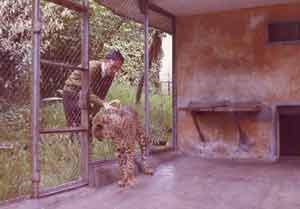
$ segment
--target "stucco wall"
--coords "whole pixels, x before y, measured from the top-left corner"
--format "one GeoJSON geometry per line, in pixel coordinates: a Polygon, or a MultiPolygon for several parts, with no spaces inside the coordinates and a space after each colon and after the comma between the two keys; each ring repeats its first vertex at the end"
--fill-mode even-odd
{"type": "Polygon", "coordinates": [[[176,31],[176,63],[178,107],[184,107],[191,101],[223,100],[236,101],[257,101],[262,102],[268,107],[258,114],[243,114],[241,123],[241,127],[247,135],[251,145],[249,151],[241,150],[238,145],[238,133],[237,128],[233,121],[233,116],[229,113],[207,113],[199,117],[200,126],[206,138],[209,142],[204,145],[200,142],[198,135],[190,114],[184,111],[178,110],[178,142],[181,150],[197,153],[211,157],[250,158],[257,158],[270,159],[274,157],[274,150],[272,126],[272,112],[270,107],[278,102],[300,101],[300,43],[286,44],[268,44],[266,38],[266,26],[271,21],[300,20],[300,4],[285,5],[250,9],[213,14],[177,18],[176,31]]]}

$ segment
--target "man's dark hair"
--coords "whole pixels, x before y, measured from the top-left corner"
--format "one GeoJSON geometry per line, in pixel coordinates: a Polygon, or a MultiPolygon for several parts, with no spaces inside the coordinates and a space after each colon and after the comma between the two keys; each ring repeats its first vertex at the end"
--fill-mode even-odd
{"type": "Polygon", "coordinates": [[[120,51],[118,50],[112,49],[114,50],[109,51],[106,55],[105,58],[108,60],[119,60],[123,62],[124,62],[124,58],[120,51]]]}

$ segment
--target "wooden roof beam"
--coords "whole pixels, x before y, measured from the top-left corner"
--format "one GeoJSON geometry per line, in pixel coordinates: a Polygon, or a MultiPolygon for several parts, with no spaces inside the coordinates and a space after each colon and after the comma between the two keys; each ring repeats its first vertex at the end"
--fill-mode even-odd
{"type": "Polygon", "coordinates": [[[162,8],[154,4],[150,3],[149,2],[148,8],[149,6],[149,9],[153,11],[168,17],[173,19],[174,17],[175,19],[175,16],[169,12],[162,8]]]}

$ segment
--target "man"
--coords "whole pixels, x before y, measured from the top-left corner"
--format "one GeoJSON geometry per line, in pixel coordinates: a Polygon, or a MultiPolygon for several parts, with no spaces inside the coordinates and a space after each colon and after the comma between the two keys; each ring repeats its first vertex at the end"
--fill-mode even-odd
{"type": "MultiPolygon", "coordinates": [[[[89,96],[89,102],[93,108],[91,112],[91,117],[93,117],[95,113],[97,113],[99,109],[103,104],[104,100],[111,85],[115,75],[121,68],[124,62],[124,58],[121,53],[117,50],[111,50],[105,57],[104,61],[90,61],[89,64],[90,83],[89,96]]],[[[68,127],[76,126],[80,126],[81,117],[80,114],[81,113],[79,105],[79,93],[81,89],[81,79],[82,71],[78,70],[74,70],[68,78],[65,83],[63,90],[63,102],[64,110],[68,127]]]]}

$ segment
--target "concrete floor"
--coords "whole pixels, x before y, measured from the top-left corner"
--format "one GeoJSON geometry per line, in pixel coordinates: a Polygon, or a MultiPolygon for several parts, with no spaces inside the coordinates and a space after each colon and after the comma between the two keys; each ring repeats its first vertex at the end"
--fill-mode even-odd
{"type": "Polygon", "coordinates": [[[181,157],[173,161],[160,166],[157,170],[154,176],[139,176],[137,184],[133,187],[126,189],[118,188],[116,184],[99,189],[85,188],[39,200],[28,200],[11,205],[0,207],[4,209],[117,209],[284,209],[300,209],[300,159],[294,159],[284,160],[274,164],[262,163],[236,162],[221,160],[206,160],[195,157],[181,157]]]}

